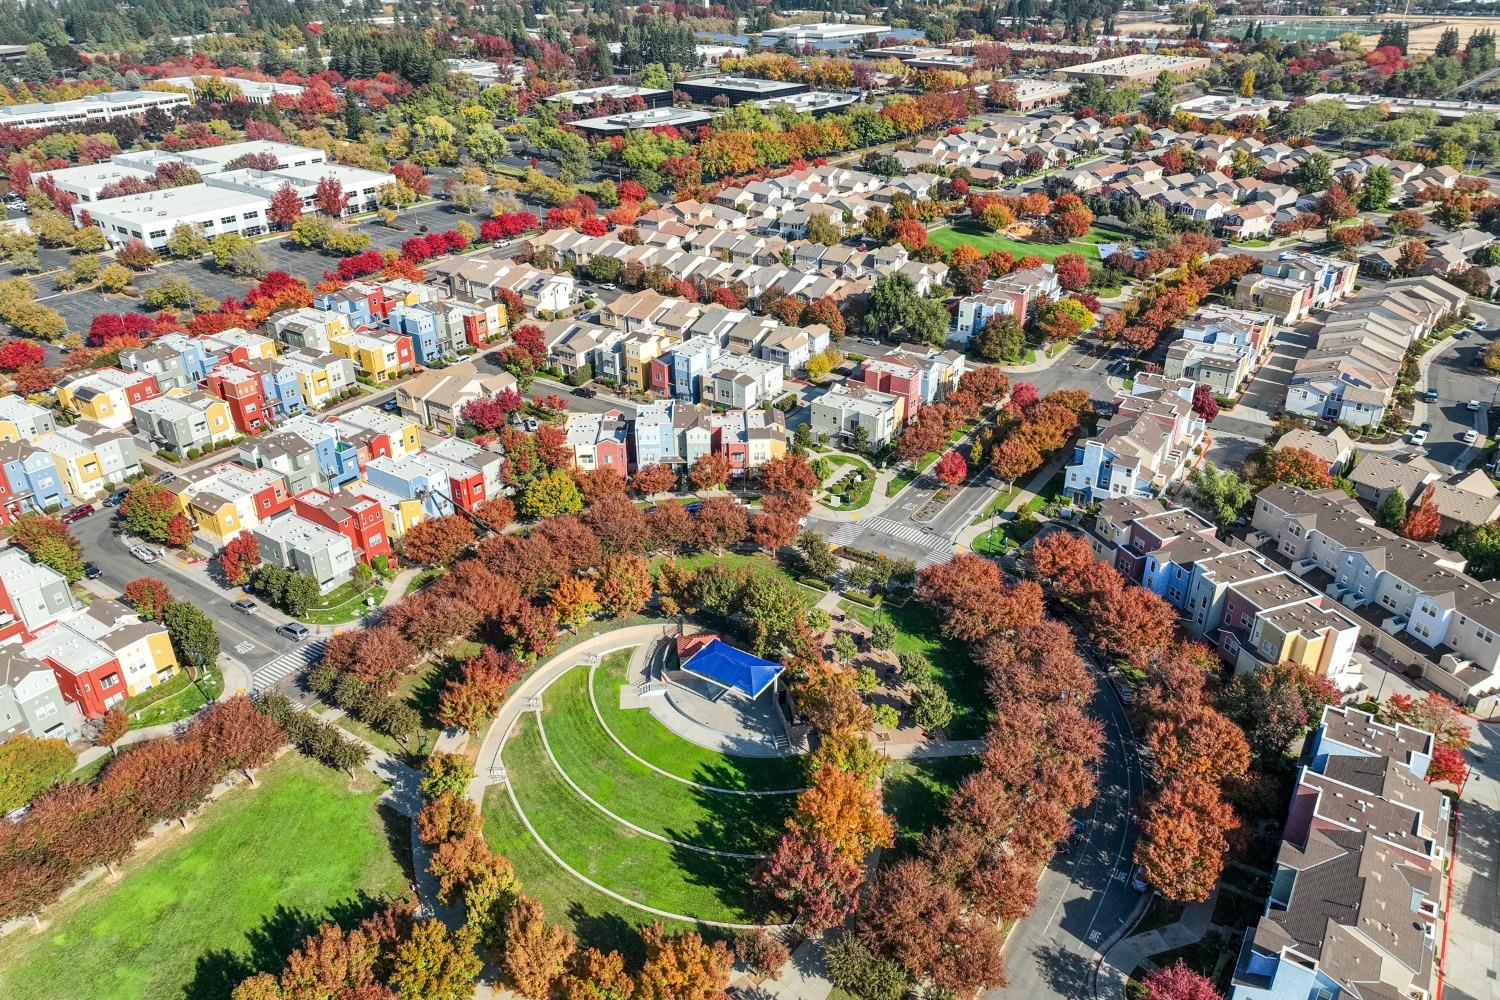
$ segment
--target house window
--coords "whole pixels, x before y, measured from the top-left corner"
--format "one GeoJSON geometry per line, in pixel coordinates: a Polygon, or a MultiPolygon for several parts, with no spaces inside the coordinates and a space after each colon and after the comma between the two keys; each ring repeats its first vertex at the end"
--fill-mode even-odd
{"type": "Polygon", "coordinates": [[[101,689],[107,690],[115,686],[119,683],[119,678],[117,674],[110,674],[103,678],[100,683],[101,689]]]}

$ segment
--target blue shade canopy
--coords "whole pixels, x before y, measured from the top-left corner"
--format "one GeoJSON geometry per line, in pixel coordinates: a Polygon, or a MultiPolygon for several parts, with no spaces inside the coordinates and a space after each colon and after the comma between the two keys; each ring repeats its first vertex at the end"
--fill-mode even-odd
{"type": "Polygon", "coordinates": [[[751,699],[758,698],[775,680],[784,669],[781,664],[765,660],[731,646],[715,638],[682,664],[681,669],[724,687],[737,691],[751,699]]]}

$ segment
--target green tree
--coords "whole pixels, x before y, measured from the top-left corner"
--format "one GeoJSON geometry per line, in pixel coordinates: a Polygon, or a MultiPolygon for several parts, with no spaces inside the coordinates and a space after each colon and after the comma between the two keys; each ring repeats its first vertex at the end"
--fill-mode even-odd
{"type": "Polygon", "coordinates": [[[975,342],[975,348],[980,357],[992,362],[1017,363],[1023,359],[1025,348],[1024,332],[1021,325],[1013,315],[997,315],[990,316],[975,342]]]}
{"type": "Polygon", "coordinates": [[[519,513],[525,516],[540,519],[579,512],[582,508],[582,497],[575,480],[569,473],[559,469],[532,481],[522,490],[517,508],[519,513]]]}
{"type": "Polygon", "coordinates": [[[175,512],[175,497],[166,487],[149,480],[142,480],[131,487],[120,507],[120,514],[123,527],[129,532],[147,540],[161,542],[166,540],[168,525],[175,512]]]}
{"type": "Polygon", "coordinates": [[[1389,205],[1394,189],[1393,178],[1388,168],[1376,165],[1368,170],[1360,193],[1359,208],[1368,211],[1382,211],[1389,205]]]}
{"type": "Polygon", "coordinates": [[[180,662],[196,669],[215,664],[221,648],[219,636],[211,620],[194,605],[186,601],[177,600],[168,604],[163,611],[162,620],[180,662]]]}
{"type": "Polygon", "coordinates": [[[1194,471],[1189,482],[1190,498],[1194,506],[1206,513],[1219,525],[1228,525],[1238,518],[1254,499],[1250,485],[1232,471],[1219,468],[1210,462],[1205,462],[1194,471]]]}
{"type": "Polygon", "coordinates": [[[72,771],[76,764],[76,758],[65,741],[58,739],[39,739],[26,732],[19,732],[0,744],[0,814],[7,813],[29,802],[40,792],[50,787],[72,771]]]}
{"type": "Polygon", "coordinates": [[[1407,516],[1407,504],[1400,488],[1392,488],[1380,504],[1377,510],[1376,519],[1378,524],[1394,532],[1399,531],[1407,516]]]}
{"type": "Polygon", "coordinates": [[[1467,572],[1479,580],[1490,580],[1500,576],[1500,522],[1491,522],[1486,524],[1462,526],[1449,540],[1449,545],[1467,559],[1467,572]]]}
{"type": "Polygon", "coordinates": [[[483,965],[475,950],[478,932],[468,925],[451,934],[441,921],[429,919],[417,922],[408,937],[397,946],[389,981],[400,1000],[466,1000],[473,996],[474,988],[483,965]]]}
{"type": "Polygon", "coordinates": [[[52,569],[63,576],[71,583],[81,578],[85,569],[82,544],[68,532],[67,526],[54,516],[31,513],[19,516],[12,525],[11,542],[23,549],[38,563],[52,569]]]}
{"type": "Polygon", "coordinates": [[[1292,185],[1305,193],[1326,190],[1332,182],[1331,161],[1326,154],[1319,152],[1311,155],[1294,169],[1289,176],[1289,180],[1292,185]]]}
{"type": "Polygon", "coordinates": [[[318,581],[311,575],[299,572],[290,574],[283,589],[281,608],[289,615],[296,618],[304,617],[311,606],[321,595],[318,581]]]}

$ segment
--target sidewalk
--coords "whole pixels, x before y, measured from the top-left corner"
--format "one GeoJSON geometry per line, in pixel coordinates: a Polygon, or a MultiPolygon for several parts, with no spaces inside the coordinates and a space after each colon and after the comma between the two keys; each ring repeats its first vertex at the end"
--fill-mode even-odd
{"type": "Polygon", "coordinates": [[[985,518],[983,522],[965,527],[954,540],[955,544],[972,550],[973,544],[978,538],[996,526],[996,521],[1010,521],[1015,519],[1013,515],[1033,499],[1040,495],[1040,491],[1064,467],[1072,451],[1064,448],[1064,453],[1060,453],[1038,470],[1021,490],[1005,507],[997,518],[985,518]]]}

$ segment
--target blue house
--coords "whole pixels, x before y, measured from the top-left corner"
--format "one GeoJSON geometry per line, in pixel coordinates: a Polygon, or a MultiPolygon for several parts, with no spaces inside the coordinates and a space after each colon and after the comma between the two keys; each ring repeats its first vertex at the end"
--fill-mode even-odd
{"type": "Polygon", "coordinates": [[[255,359],[244,365],[260,376],[267,407],[271,410],[272,419],[278,422],[307,412],[306,403],[295,370],[274,359],[255,359]]]}
{"type": "Polygon", "coordinates": [[[369,297],[352,286],[338,291],[322,293],[314,298],[314,307],[338,313],[346,318],[351,328],[356,328],[376,325],[377,318],[372,310],[369,297]]]}
{"type": "Polygon", "coordinates": [[[69,503],[64,493],[62,482],[51,454],[25,442],[0,441],[0,467],[10,488],[12,501],[25,512],[44,512],[49,509],[67,507],[69,503]]]}
{"type": "Polygon", "coordinates": [[[296,434],[314,448],[320,472],[327,481],[327,492],[336,492],[359,478],[361,473],[357,447],[339,439],[333,428],[304,414],[288,419],[280,428],[280,432],[296,434]]]}
{"type": "Polygon", "coordinates": [[[154,342],[154,346],[166,347],[176,352],[181,359],[183,370],[189,385],[195,385],[205,379],[208,371],[220,358],[206,350],[202,341],[179,333],[171,333],[160,337],[154,342]]]}
{"type": "Polygon", "coordinates": [[[438,317],[434,312],[420,305],[398,305],[391,310],[385,321],[386,325],[394,331],[410,337],[416,364],[429,367],[433,362],[448,356],[449,352],[445,350],[447,338],[439,336],[438,317]]]}

